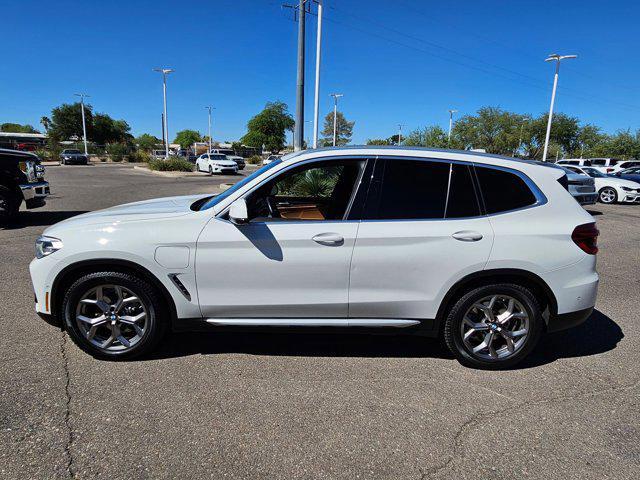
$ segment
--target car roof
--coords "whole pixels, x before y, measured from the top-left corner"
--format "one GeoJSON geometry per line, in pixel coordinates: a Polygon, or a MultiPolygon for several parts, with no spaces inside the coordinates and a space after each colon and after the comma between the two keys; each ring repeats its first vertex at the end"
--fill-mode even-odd
{"type": "Polygon", "coordinates": [[[19,157],[26,157],[31,159],[36,158],[34,159],[38,159],[37,155],[31,152],[22,151],[9,149],[0,148],[0,155],[4,157],[10,156],[19,157]]]}

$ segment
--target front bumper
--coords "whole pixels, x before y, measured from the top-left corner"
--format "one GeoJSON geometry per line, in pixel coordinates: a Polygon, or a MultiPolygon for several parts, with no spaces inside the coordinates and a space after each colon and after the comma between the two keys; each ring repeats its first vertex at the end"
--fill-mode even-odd
{"type": "Polygon", "coordinates": [[[46,180],[34,183],[22,184],[19,186],[28,209],[39,207],[45,205],[46,201],[45,200],[50,193],[49,183],[46,180]]]}
{"type": "Polygon", "coordinates": [[[620,201],[622,202],[629,203],[639,203],[640,201],[640,193],[630,192],[623,192],[624,195],[620,197],[620,201]]]}

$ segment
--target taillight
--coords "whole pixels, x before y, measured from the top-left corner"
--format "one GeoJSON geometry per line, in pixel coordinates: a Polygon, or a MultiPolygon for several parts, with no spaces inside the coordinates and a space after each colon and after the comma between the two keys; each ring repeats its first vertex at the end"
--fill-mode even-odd
{"type": "Polygon", "coordinates": [[[614,168],[607,168],[606,171],[607,173],[615,171],[614,170],[614,168]]]}
{"type": "Polygon", "coordinates": [[[594,255],[598,253],[597,240],[599,233],[595,223],[591,223],[583,224],[576,227],[571,236],[572,239],[576,245],[588,254],[594,255]]]}

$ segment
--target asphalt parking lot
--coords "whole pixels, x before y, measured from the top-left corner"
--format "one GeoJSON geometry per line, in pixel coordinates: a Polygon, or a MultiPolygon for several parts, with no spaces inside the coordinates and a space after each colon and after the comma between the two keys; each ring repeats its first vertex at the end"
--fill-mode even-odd
{"type": "Polygon", "coordinates": [[[110,165],[50,167],[46,171],[53,193],[45,208],[24,212],[18,225],[0,231],[0,345],[0,478],[339,478],[564,479],[640,478],[640,313],[640,205],[591,206],[601,232],[599,262],[601,281],[596,313],[581,327],[547,336],[522,368],[504,372],[475,371],[462,367],[434,341],[405,337],[290,334],[182,334],[172,337],[153,358],[121,363],[98,361],[80,351],[60,330],[42,321],[33,311],[33,297],[27,267],[33,256],[33,240],[48,225],[82,212],[154,197],[211,192],[230,177],[167,178],[132,169],[129,165],[110,165]]]}

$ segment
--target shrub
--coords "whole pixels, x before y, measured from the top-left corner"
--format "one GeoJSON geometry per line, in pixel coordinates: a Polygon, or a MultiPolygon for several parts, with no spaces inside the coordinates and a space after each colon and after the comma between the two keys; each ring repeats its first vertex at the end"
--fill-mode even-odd
{"type": "Polygon", "coordinates": [[[123,144],[119,143],[115,143],[106,145],[106,152],[110,155],[112,162],[119,162],[123,161],[129,150],[127,146],[123,144]]]}
{"type": "Polygon", "coordinates": [[[260,165],[262,162],[262,157],[259,155],[253,155],[247,159],[246,162],[250,164],[255,164],[260,165]]]}
{"type": "Polygon", "coordinates": [[[139,162],[146,163],[150,161],[151,160],[151,156],[146,152],[141,150],[137,150],[128,155],[127,160],[129,162],[139,162]]]}
{"type": "Polygon", "coordinates": [[[162,171],[174,171],[189,172],[193,171],[194,167],[192,163],[182,158],[170,158],[166,160],[158,159],[154,159],[149,161],[149,167],[151,170],[162,171]]]}

